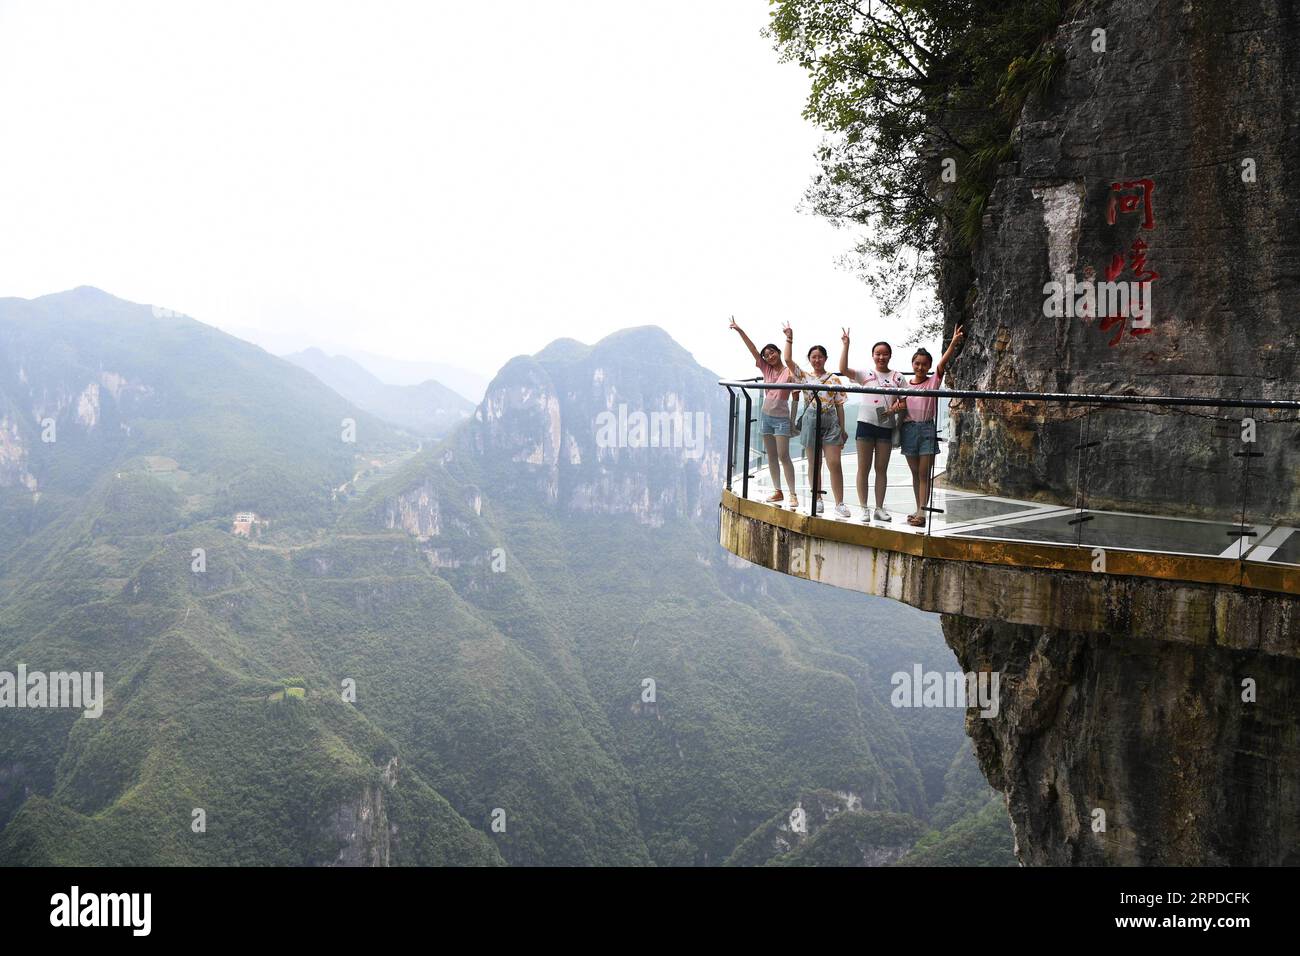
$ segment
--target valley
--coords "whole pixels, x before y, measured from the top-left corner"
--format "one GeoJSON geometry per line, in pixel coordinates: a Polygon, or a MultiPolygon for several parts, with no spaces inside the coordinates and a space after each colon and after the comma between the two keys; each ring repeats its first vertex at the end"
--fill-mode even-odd
{"type": "Polygon", "coordinates": [[[104,717],[82,722],[59,712],[0,710],[0,861],[25,864],[454,865],[661,865],[1014,862],[1005,810],[978,774],[962,728],[964,708],[893,709],[888,675],[914,665],[953,670],[935,617],[885,602],[870,605],[867,628],[860,600],[727,560],[713,526],[723,441],[714,426],[701,447],[601,441],[601,414],[625,406],[648,416],[676,409],[720,423],[716,380],[658,328],[627,329],[589,347],[565,342],[506,365],[471,418],[442,442],[417,441],[280,360],[182,317],[163,317],[90,289],[37,300],[0,302],[0,392],[27,462],[0,487],[0,662],[105,673],[104,717]],[[57,444],[41,448],[25,423],[43,394],[76,394],[99,366],[116,368],[139,389],[102,397],[93,425],[63,401],[57,444]],[[787,832],[791,809],[817,805],[803,833],[787,832]],[[230,526],[237,511],[258,523],[242,538],[230,526]],[[343,418],[358,421],[355,445],[338,440],[343,418]],[[654,706],[641,702],[646,679],[655,681],[654,706]],[[189,826],[199,808],[208,822],[200,834],[189,826]],[[498,809],[510,822],[502,831],[490,826],[498,809]]]}

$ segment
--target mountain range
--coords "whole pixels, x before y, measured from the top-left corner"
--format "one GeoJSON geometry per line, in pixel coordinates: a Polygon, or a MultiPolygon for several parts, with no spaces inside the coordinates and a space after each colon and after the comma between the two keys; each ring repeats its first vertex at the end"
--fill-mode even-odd
{"type": "Polygon", "coordinates": [[[288,361],[305,369],[343,397],[380,418],[422,437],[442,438],[470,414],[475,405],[432,378],[414,385],[393,385],[383,382],[358,363],[345,356],[329,356],[319,349],[313,348],[282,356],[288,361]]]}
{"type": "Polygon", "coordinates": [[[566,338],[505,365],[471,414],[442,441],[423,441],[299,367],[187,317],[166,315],[84,288],[33,300],[0,300],[0,669],[102,671],[107,698],[100,719],[56,709],[0,709],[0,862],[13,864],[464,865],[802,865],[1015,864],[1006,810],[975,769],[960,710],[890,708],[891,673],[953,667],[934,615],[749,567],[720,549],[715,518],[727,427],[718,380],[658,327],[626,329],[589,346],[566,338]],[[701,446],[634,447],[601,439],[600,419],[621,409],[703,415],[701,446]]]}

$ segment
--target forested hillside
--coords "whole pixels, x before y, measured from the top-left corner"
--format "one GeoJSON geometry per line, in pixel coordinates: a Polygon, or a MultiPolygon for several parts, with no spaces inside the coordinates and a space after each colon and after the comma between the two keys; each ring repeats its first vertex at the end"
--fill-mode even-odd
{"type": "Polygon", "coordinates": [[[895,670],[952,665],[934,616],[739,565],[716,544],[716,487],[724,433],[713,376],[658,329],[629,329],[590,347],[566,340],[506,366],[471,419],[443,443],[421,449],[290,364],[185,317],[167,316],[85,289],[36,301],[0,301],[0,394],[4,443],[0,466],[0,668],[103,671],[108,700],[98,720],[65,710],[0,710],[0,861],[27,864],[433,864],[1012,863],[1007,817],[973,768],[959,710],[890,708],[889,677],[895,670]],[[596,439],[595,416],[617,406],[704,413],[713,423],[700,447],[607,447],[596,439]],[[804,833],[782,834],[783,819],[817,795],[823,810],[804,833]],[[257,516],[246,536],[235,534],[235,511],[257,516]],[[55,419],[56,441],[40,440],[44,418],[55,419]]]}

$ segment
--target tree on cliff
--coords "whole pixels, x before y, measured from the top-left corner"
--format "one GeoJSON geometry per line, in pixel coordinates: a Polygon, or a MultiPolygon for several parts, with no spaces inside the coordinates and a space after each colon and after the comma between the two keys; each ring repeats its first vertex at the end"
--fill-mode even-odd
{"type": "MultiPolygon", "coordinates": [[[[1047,44],[1062,15],[1062,4],[1055,0],[774,0],[768,33],[784,61],[796,62],[809,72],[813,86],[803,114],[827,132],[817,156],[821,168],[805,196],[812,209],[838,225],[859,225],[866,228],[850,259],[888,314],[900,308],[916,287],[936,281],[940,250],[966,251],[974,244],[997,166],[1011,157],[1010,132],[1028,94],[1047,89],[1060,56],[1047,44]]],[[[928,316],[920,334],[935,333],[939,320],[928,316]]]]}

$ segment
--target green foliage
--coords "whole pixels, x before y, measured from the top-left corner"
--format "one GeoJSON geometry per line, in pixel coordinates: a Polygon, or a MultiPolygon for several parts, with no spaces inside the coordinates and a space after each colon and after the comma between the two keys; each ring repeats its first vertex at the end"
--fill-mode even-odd
{"type": "MultiPolygon", "coordinates": [[[[529,467],[493,451],[473,427],[386,469],[350,501],[320,495],[318,477],[345,480],[356,463],[338,455],[334,399],[298,381],[299,372],[216,338],[190,328],[197,353],[174,353],[154,439],[120,429],[78,477],[76,487],[7,506],[0,562],[0,665],[103,671],[107,701],[99,720],[64,711],[0,710],[0,859],[7,863],[119,865],[316,865],[337,862],[363,805],[386,826],[357,839],[362,855],[384,851],[398,865],[708,865],[722,862],[843,863],[896,857],[931,826],[948,834],[988,793],[967,765],[949,767],[962,739],[960,711],[890,709],[888,675],[917,661],[952,666],[933,615],[727,562],[708,523],[670,516],[660,525],[539,505],[529,467]],[[802,798],[830,805],[842,792],[859,805],[785,860],[756,836],[802,798]],[[437,504],[437,540],[421,542],[392,524],[397,497],[414,494],[437,504]],[[227,510],[274,508],[272,531],[253,541],[232,537],[227,510]],[[275,410],[247,418],[237,391],[272,395],[266,376],[290,378],[275,410]],[[209,385],[183,385],[185,360],[211,370],[230,350],[243,357],[209,385]],[[184,423],[213,447],[198,449],[170,432],[184,423]],[[206,810],[207,832],[191,830],[193,809],[206,810]],[[647,677],[657,682],[653,707],[641,698],[647,677]],[[489,828],[495,809],[505,810],[505,832],[489,828]],[[193,549],[205,550],[206,571],[192,570],[193,549]],[[195,394],[193,413],[179,413],[181,394],[195,394]],[[355,681],[356,703],[342,700],[344,681],[355,681]],[[503,574],[491,565],[496,548],[508,556],[503,574]]],[[[686,394],[705,373],[658,329],[630,329],[592,348],[567,341],[506,367],[504,379],[527,387],[544,373],[564,395],[592,387],[586,359],[618,371],[620,391],[649,388],[686,394]]],[[[679,477],[679,461],[627,466],[664,483],[679,477]]],[[[595,481],[599,469],[587,458],[563,482],[595,481]]],[[[86,335],[130,339],[90,327],[86,335]]],[[[46,353],[25,352],[33,369],[46,353]]]]}
{"type": "MultiPolygon", "coordinates": [[[[138,476],[145,475],[181,496],[165,500],[157,490],[148,492],[172,517],[179,509],[200,517],[229,519],[235,510],[254,510],[272,519],[272,534],[298,526],[321,527],[333,521],[335,489],[354,476],[360,458],[394,455],[415,442],[353,406],[304,371],[242,341],[184,317],[156,317],[148,307],[125,302],[94,289],[84,288],[35,300],[0,299],[0,416],[9,415],[43,495],[62,505],[92,489],[110,473],[127,482],[126,502],[148,514],[138,476]],[[43,415],[55,420],[56,441],[42,442],[38,422],[43,415]],[[356,421],[356,443],[342,441],[343,419],[356,421]]],[[[0,549],[4,543],[4,520],[23,520],[19,500],[11,488],[0,496],[0,549]]]]}
{"type": "Polygon", "coordinates": [[[931,831],[896,865],[907,866],[1018,866],[1013,850],[1014,841],[1009,828],[1005,806],[1000,796],[991,799],[978,813],[964,817],[943,831],[931,831]]]}
{"type": "Polygon", "coordinates": [[[869,866],[874,860],[885,861],[914,843],[924,831],[924,826],[920,821],[903,814],[875,812],[846,812],[837,814],[793,850],[772,860],[768,865],[781,866],[869,866]]]}
{"type": "Polygon", "coordinates": [[[1029,95],[1045,96],[1062,58],[1049,42],[1064,13],[1060,0],[900,0],[870,4],[847,0],[774,0],[768,33],[784,61],[796,62],[810,74],[811,88],[804,115],[828,133],[817,156],[821,168],[806,196],[813,210],[839,224],[866,227],[855,251],[856,264],[888,313],[900,307],[918,284],[933,284],[945,235],[967,250],[975,244],[998,166],[1012,157],[1011,132],[1029,95]],[[956,178],[944,176],[946,159],[956,178]]]}

